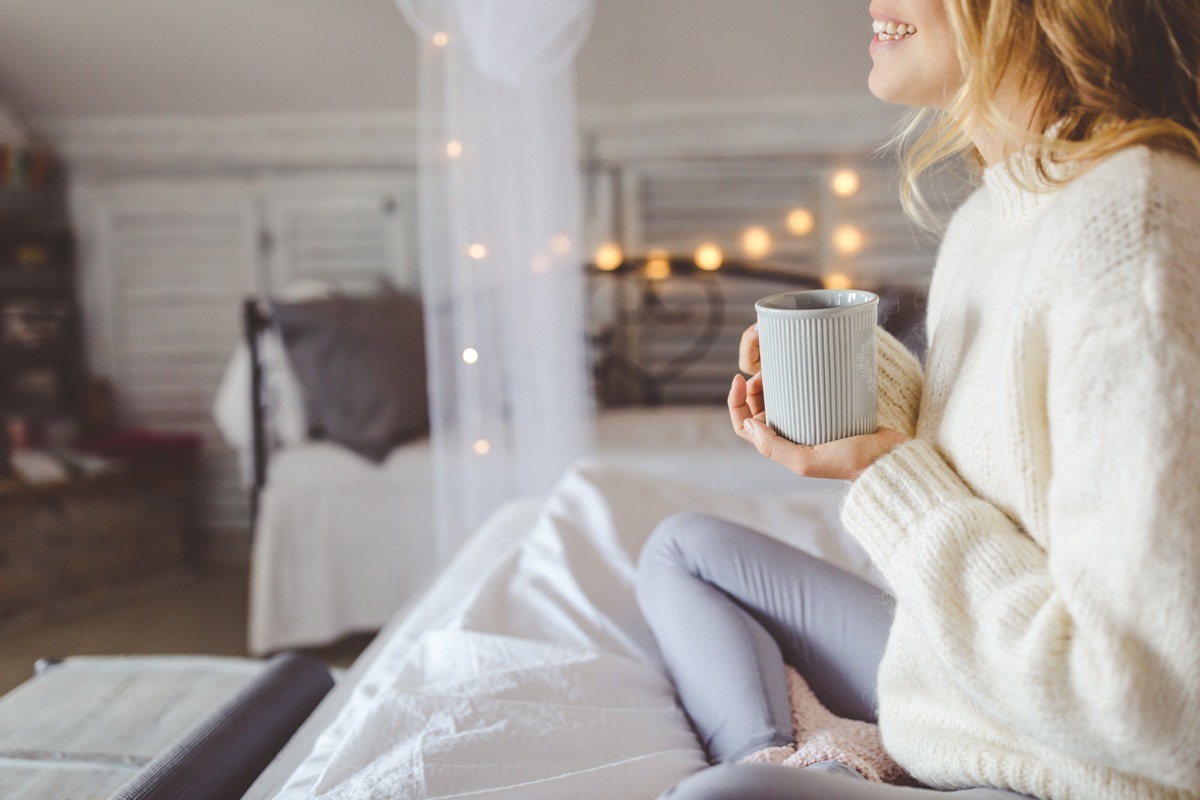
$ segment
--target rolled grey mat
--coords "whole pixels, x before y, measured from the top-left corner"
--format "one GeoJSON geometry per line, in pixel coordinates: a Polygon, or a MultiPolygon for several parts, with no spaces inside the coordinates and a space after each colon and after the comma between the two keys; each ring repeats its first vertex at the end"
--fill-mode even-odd
{"type": "Polygon", "coordinates": [[[262,672],[235,697],[194,728],[175,741],[114,795],[109,800],[235,800],[241,797],[335,683],[326,665],[312,658],[294,653],[281,653],[271,658],[262,672]]]}

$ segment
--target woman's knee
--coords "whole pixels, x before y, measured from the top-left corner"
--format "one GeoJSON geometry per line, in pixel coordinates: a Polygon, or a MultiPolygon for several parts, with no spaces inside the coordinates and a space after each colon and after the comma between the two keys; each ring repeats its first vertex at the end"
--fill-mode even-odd
{"type": "Polygon", "coordinates": [[[658,524],[643,546],[639,559],[639,573],[658,565],[675,565],[681,562],[684,551],[684,544],[690,536],[710,518],[703,514],[694,512],[681,512],[667,517],[658,524]]]}
{"type": "Polygon", "coordinates": [[[691,512],[672,514],[660,522],[645,543],[639,556],[635,589],[638,601],[644,612],[651,612],[656,604],[656,598],[664,593],[666,584],[675,584],[664,578],[692,575],[692,556],[688,551],[694,543],[694,536],[697,529],[703,527],[710,518],[702,514],[691,512]]]}
{"type": "Polygon", "coordinates": [[[645,571],[657,565],[667,565],[690,571],[696,563],[704,563],[710,555],[720,558],[727,556],[731,547],[736,545],[736,540],[758,533],[723,519],[698,512],[682,512],[666,517],[654,530],[643,547],[639,560],[639,571],[645,571]]]}

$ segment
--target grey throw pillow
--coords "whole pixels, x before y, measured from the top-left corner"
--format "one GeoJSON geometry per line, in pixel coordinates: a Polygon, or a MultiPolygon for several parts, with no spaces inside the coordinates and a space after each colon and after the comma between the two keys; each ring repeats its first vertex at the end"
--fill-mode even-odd
{"type": "Polygon", "coordinates": [[[429,430],[423,319],[421,304],[415,295],[390,289],[368,296],[337,296],[311,301],[274,304],[272,314],[304,394],[310,422],[320,434],[376,462],[382,462],[394,447],[429,430]]]}

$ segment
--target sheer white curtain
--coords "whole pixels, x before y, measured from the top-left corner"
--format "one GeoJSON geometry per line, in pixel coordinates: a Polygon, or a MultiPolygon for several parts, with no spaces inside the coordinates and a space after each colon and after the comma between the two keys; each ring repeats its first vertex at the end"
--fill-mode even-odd
{"type": "Polygon", "coordinates": [[[496,505],[512,497],[544,493],[568,464],[588,447],[591,406],[587,375],[573,62],[591,24],[592,0],[396,0],[420,39],[420,242],[422,291],[425,303],[439,553],[443,560],[496,505]]]}

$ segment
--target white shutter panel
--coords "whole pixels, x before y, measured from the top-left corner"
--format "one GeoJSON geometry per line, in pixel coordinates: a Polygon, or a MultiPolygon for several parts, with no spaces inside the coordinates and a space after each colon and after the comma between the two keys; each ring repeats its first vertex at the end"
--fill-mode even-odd
{"type": "Polygon", "coordinates": [[[902,210],[894,162],[860,156],[777,160],[731,159],[719,161],[649,164],[631,169],[625,182],[626,242],[635,253],[658,247],[686,255],[702,242],[715,242],[728,256],[744,260],[742,234],[751,225],[768,229],[774,246],[770,254],[759,260],[818,277],[833,270],[847,271],[863,284],[924,285],[936,254],[936,244],[917,232],[902,210]],[[829,239],[835,226],[851,224],[863,231],[863,251],[847,258],[833,253],[829,239]],[[834,197],[828,183],[834,171],[849,167],[860,175],[858,192],[847,198],[834,197]],[[787,225],[788,212],[797,207],[808,208],[815,216],[815,227],[805,237],[791,234],[787,225]]]}
{"type": "Polygon", "coordinates": [[[295,281],[312,280],[331,283],[345,291],[370,291],[386,278],[399,287],[415,287],[415,277],[411,182],[400,175],[386,173],[376,176],[336,174],[319,177],[271,180],[264,188],[264,202],[270,230],[269,291],[274,294],[295,281]]]}
{"type": "Polygon", "coordinates": [[[253,199],[245,184],[213,185],[176,184],[169,187],[112,192],[102,203],[100,234],[108,282],[112,359],[120,412],[124,424],[201,434],[204,448],[199,485],[199,524],[211,533],[248,531],[250,498],[240,482],[235,453],[226,445],[212,420],[212,404],[221,376],[241,336],[240,301],[254,290],[259,228],[253,199]]]}

